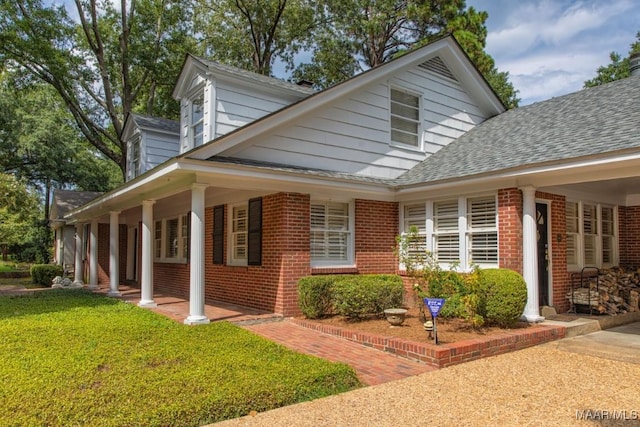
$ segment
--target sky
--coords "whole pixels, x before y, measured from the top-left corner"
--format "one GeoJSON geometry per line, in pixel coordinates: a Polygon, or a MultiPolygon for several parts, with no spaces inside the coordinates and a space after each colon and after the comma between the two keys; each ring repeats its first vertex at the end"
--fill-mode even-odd
{"type": "Polygon", "coordinates": [[[626,56],[640,29],[640,0],[466,0],[467,6],[488,12],[489,16],[486,24],[488,31],[486,50],[494,59],[499,71],[508,71],[510,80],[518,91],[521,106],[580,90],[586,81],[596,76],[598,67],[610,63],[609,55],[613,51],[626,56]]]}

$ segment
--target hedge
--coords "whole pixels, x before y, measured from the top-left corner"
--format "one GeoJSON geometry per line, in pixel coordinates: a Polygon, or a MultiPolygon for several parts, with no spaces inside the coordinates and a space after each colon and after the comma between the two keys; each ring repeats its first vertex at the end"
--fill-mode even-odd
{"type": "Polygon", "coordinates": [[[333,314],[338,314],[353,318],[359,318],[374,314],[382,314],[384,309],[402,307],[404,299],[404,286],[401,278],[396,275],[329,275],[325,276],[314,276],[301,278],[298,285],[299,305],[302,312],[309,318],[317,318],[333,314]]]}
{"type": "Polygon", "coordinates": [[[506,269],[488,269],[480,271],[480,286],[483,302],[482,306],[483,315],[488,322],[503,326],[510,326],[516,323],[522,315],[527,301],[527,290],[526,283],[521,275],[514,271],[506,269]]]}
{"type": "Polygon", "coordinates": [[[52,280],[57,276],[63,276],[63,270],[62,266],[49,264],[36,264],[31,267],[30,272],[32,278],[32,282],[39,285],[51,287],[52,285],[52,280]]]}

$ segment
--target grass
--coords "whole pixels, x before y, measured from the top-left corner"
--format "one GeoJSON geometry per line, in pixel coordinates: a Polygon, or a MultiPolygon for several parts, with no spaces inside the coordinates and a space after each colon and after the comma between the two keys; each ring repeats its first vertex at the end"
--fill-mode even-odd
{"type": "Polygon", "coordinates": [[[342,392],[360,386],[352,368],[293,352],[227,322],[221,322],[193,327],[179,324],[153,312],[116,300],[81,290],[54,290],[38,292],[33,296],[0,297],[0,402],[0,425],[197,426],[342,392]]]}

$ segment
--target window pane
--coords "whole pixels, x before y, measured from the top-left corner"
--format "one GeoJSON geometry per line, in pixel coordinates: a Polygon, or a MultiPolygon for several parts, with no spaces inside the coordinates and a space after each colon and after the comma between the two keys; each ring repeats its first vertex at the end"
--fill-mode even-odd
{"type": "Polygon", "coordinates": [[[167,239],[166,258],[176,258],[178,253],[178,218],[172,219],[166,221],[167,233],[167,239]]]}
{"type": "Polygon", "coordinates": [[[390,115],[391,141],[418,147],[419,144],[420,122],[420,108],[419,110],[420,101],[418,96],[395,89],[391,89],[390,115]]]}
{"type": "Polygon", "coordinates": [[[497,233],[475,233],[470,236],[470,247],[469,252],[470,262],[475,263],[497,263],[498,259],[497,240],[497,233]]]}
{"type": "Polygon", "coordinates": [[[488,228],[494,228],[496,225],[496,206],[495,197],[485,198],[469,199],[467,204],[468,216],[467,225],[469,229],[488,228]]]}
{"type": "Polygon", "coordinates": [[[162,244],[161,246],[162,238],[162,222],[160,221],[156,221],[155,223],[154,234],[154,243],[155,245],[154,250],[154,254],[156,258],[160,258],[161,257],[162,249],[162,244]]]}
{"type": "Polygon", "coordinates": [[[584,260],[585,266],[596,266],[596,236],[592,235],[584,235],[584,260]]]}
{"type": "Polygon", "coordinates": [[[434,202],[434,232],[451,231],[458,231],[458,204],[457,200],[450,201],[434,202]]]}
{"type": "Polygon", "coordinates": [[[348,243],[350,234],[349,227],[349,205],[345,203],[326,202],[328,203],[315,203],[311,205],[310,213],[311,215],[310,221],[311,225],[310,243],[311,261],[344,261],[348,260],[348,243]]]}
{"type": "Polygon", "coordinates": [[[452,263],[457,261],[460,259],[459,252],[459,238],[458,234],[447,234],[443,235],[439,235],[435,236],[434,254],[438,262],[443,262],[452,263]]]}
{"type": "Polygon", "coordinates": [[[602,241],[602,262],[606,264],[611,264],[614,262],[613,255],[613,238],[610,236],[603,236],[602,241]]]}
{"type": "Polygon", "coordinates": [[[248,210],[247,206],[235,206],[232,211],[232,255],[234,260],[242,261],[247,259],[247,233],[248,219],[247,215],[248,210]]]}
{"type": "Polygon", "coordinates": [[[567,264],[572,265],[578,265],[577,242],[577,235],[572,235],[568,234],[566,238],[566,248],[567,264]]]}
{"type": "Polygon", "coordinates": [[[597,209],[595,205],[584,204],[583,211],[583,230],[585,234],[597,234],[597,209]]]}

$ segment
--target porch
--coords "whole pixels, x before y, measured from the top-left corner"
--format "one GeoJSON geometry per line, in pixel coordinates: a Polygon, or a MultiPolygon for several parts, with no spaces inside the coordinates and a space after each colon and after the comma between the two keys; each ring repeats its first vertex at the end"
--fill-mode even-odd
{"type": "MultiPolygon", "coordinates": [[[[220,321],[228,321],[233,323],[247,325],[267,321],[284,319],[280,315],[220,301],[211,301],[205,302],[204,309],[204,314],[211,322],[220,321]]],[[[171,319],[181,323],[189,316],[190,303],[188,299],[161,293],[154,293],[154,301],[157,307],[148,307],[148,309],[163,315],[171,319]]],[[[141,289],[127,284],[120,284],[118,288],[121,295],[117,298],[129,303],[136,304],[141,300],[141,289]]],[[[110,286],[106,284],[99,287],[93,291],[107,295],[110,291],[110,286]]]]}

